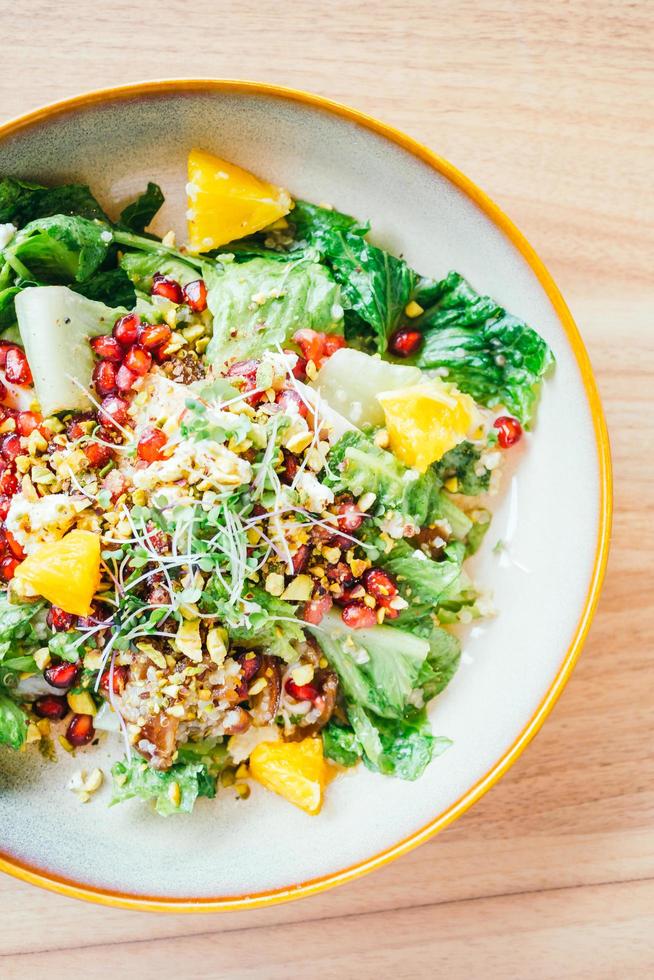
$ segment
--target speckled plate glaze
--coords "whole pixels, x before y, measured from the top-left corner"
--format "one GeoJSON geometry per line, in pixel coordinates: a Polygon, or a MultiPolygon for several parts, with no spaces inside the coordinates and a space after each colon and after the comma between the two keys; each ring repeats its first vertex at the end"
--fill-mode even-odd
{"type": "Polygon", "coordinates": [[[103,202],[117,205],[154,178],[162,185],[167,199],[157,227],[184,229],[186,155],[191,145],[205,148],[290,188],[292,193],[370,219],[377,242],[403,254],[418,271],[440,277],[453,267],[541,332],[555,351],[558,370],[546,385],[535,432],[523,441],[514,473],[509,473],[475,574],[494,593],[499,615],[468,635],[461,671],[431,709],[435,733],[449,735],[455,743],[415,784],[375,776],[360,768],[330,785],[322,815],[314,819],[256,786],[248,803],[235,801],[224,791],[215,802],[200,800],[192,818],[158,818],[136,803],[106,810],[107,788],[85,807],[65,787],[70,769],[108,761],[121,753],[118,743],[54,766],[42,764],[31,753],[0,752],[0,869],[69,895],[135,908],[189,910],[252,907],[310,894],[378,867],[442,829],[496,782],[538,730],[564,685],[580,651],[596,603],[606,559],[610,520],[610,462],[602,411],[584,347],[557,288],[532,249],[498,208],[460,172],[413,140],[368,117],[315,96],[257,83],[194,80],[154,82],[79,96],[0,127],[0,173],[52,182],[74,178],[89,182],[103,202]],[[509,543],[500,556],[491,550],[499,538],[509,543]]]}

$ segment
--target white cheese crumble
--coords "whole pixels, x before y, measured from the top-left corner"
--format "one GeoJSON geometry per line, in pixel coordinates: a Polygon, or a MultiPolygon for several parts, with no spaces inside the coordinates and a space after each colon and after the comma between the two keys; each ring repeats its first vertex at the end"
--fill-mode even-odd
{"type": "Polygon", "coordinates": [[[27,500],[21,492],[12,498],[5,525],[28,555],[44,543],[61,539],[74,523],[78,515],[89,506],[89,501],[79,497],[73,497],[63,493],[48,495],[34,502],[27,500]]]}
{"type": "Polygon", "coordinates": [[[318,479],[312,474],[305,470],[300,476],[297,481],[296,488],[299,494],[301,503],[309,510],[315,513],[322,513],[330,505],[334,502],[334,494],[332,490],[320,483],[318,479]]]}
{"type": "Polygon", "coordinates": [[[14,236],[18,228],[11,223],[6,223],[4,224],[0,224],[0,249],[5,249],[14,236]]]}

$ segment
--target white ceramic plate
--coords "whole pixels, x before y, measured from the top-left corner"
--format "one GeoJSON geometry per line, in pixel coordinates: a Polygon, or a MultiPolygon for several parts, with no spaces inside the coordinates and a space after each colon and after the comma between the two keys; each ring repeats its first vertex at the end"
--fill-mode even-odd
{"type": "Polygon", "coordinates": [[[567,679],[589,625],[605,563],[610,513],[608,445],[600,406],[585,351],[557,289],[529,246],[496,207],[454,168],[404,136],[368,118],[315,97],[257,84],[194,81],[153,83],[84,96],[38,112],[0,128],[0,173],[52,182],[76,178],[90,183],[102,202],[118,204],[154,179],[162,185],[167,202],[157,226],[184,231],[186,154],[192,146],[204,147],[290,189],[293,195],[324,202],[371,221],[375,240],[403,255],[420,272],[439,277],[454,268],[536,328],[548,340],[558,360],[555,376],[546,383],[535,432],[523,441],[515,474],[507,480],[475,574],[494,593],[499,616],[468,636],[461,670],[431,710],[435,733],[449,735],[455,743],[415,784],[381,777],[360,769],[333,782],[321,816],[312,818],[256,786],[247,804],[222,793],[217,802],[200,800],[192,817],[160,819],[136,802],[108,810],[106,788],[84,807],[64,788],[71,768],[108,761],[120,752],[119,744],[56,766],[41,764],[31,753],[0,753],[0,868],[69,894],[138,907],[243,907],[302,895],[353,877],[405,851],[450,822],[499,778],[539,727],[567,679]],[[499,538],[509,542],[509,552],[499,557],[491,548],[499,538]]]}

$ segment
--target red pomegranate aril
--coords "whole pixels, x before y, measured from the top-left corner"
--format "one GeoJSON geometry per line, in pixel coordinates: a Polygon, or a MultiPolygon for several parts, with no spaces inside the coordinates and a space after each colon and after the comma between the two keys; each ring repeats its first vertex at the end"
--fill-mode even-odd
{"type": "Polygon", "coordinates": [[[126,354],[123,362],[124,366],[137,375],[141,376],[146,374],[150,369],[152,365],[152,355],[142,347],[134,345],[126,354]]]}
{"type": "Polygon", "coordinates": [[[121,344],[127,347],[136,342],[139,336],[139,332],[141,325],[140,317],[136,313],[131,313],[117,319],[112,331],[113,337],[121,344]]]}
{"type": "Polygon", "coordinates": [[[403,357],[409,357],[418,350],[422,343],[423,336],[419,331],[406,328],[401,328],[392,335],[389,342],[389,349],[394,356],[403,357]]]}
{"type": "Polygon", "coordinates": [[[513,417],[509,416],[501,416],[496,419],[493,426],[498,429],[498,443],[502,449],[506,449],[510,448],[518,442],[522,436],[523,430],[519,421],[513,417]]]}
{"type": "Polygon", "coordinates": [[[25,354],[22,349],[15,347],[7,351],[5,366],[5,376],[7,381],[22,386],[31,385],[33,380],[30,368],[25,354]]]}
{"type": "Polygon", "coordinates": [[[101,406],[99,414],[101,420],[104,425],[118,428],[128,422],[128,404],[124,399],[114,396],[109,396],[103,400],[101,406]]]}
{"type": "Polygon", "coordinates": [[[9,351],[14,350],[20,350],[17,344],[2,342],[4,343],[0,343],[0,367],[4,368],[6,366],[7,358],[9,351]]]}
{"type": "Polygon", "coordinates": [[[302,544],[292,557],[293,570],[294,574],[300,574],[307,568],[311,554],[311,548],[306,544],[302,544]]]}
{"type": "Polygon", "coordinates": [[[55,721],[63,719],[68,712],[69,708],[66,698],[62,696],[50,695],[46,695],[34,701],[33,710],[38,717],[45,718],[55,721]]]}
{"type": "Polygon", "coordinates": [[[25,553],[21,545],[10,531],[5,529],[4,534],[9,550],[13,556],[21,561],[25,559],[25,553]]]}
{"type": "Polygon", "coordinates": [[[298,685],[289,677],[285,683],[285,689],[288,694],[298,702],[305,701],[315,701],[319,694],[318,690],[311,684],[298,685]]]}
{"type": "Polygon", "coordinates": [[[346,605],[341,614],[342,620],[351,628],[356,629],[373,627],[377,622],[377,618],[375,610],[366,605],[363,601],[355,600],[346,605]]]}
{"type": "MultiPolygon", "coordinates": [[[[28,411],[18,412],[16,419],[16,430],[20,436],[29,436],[37,427],[41,426],[43,419],[38,413],[28,411]]],[[[43,426],[43,432],[48,433],[47,429],[43,426]]]]}
{"type": "Polygon", "coordinates": [[[333,602],[330,594],[324,594],[326,595],[314,598],[305,603],[303,614],[303,620],[313,625],[318,625],[322,620],[327,612],[331,609],[333,602]]]}
{"type": "Polygon", "coordinates": [[[17,456],[23,454],[20,435],[13,434],[5,437],[2,441],[0,451],[5,459],[10,462],[13,462],[17,456]]]}
{"type": "Polygon", "coordinates": [[[151,295],[161,296],[176,304],[182,303],[183,299],[182,289],[179,283],[170,277],[157,274],[153,277],[151,295]]]}
{"type": "Polygon", "coordinates": [[[112,679],[112,668],[109,668],[103,672],[100,682],[100,688],[109,695],[110,680],[113,679],[112,689],[112,693],[119,696],[123,693],[127,682],[128,672],[128,667],[121,665],[114,665],[113,670],[113,677],[112,679]]]}
{"type": "Polygon", "coordinates": [[[139,337],[139,345],[148,350],[154,350],[168,343],[172,335],[171,329],[165,324],[155,324],[153,325],[146,325],[143,327],[139,337]]]}
{"type": "Polygon", "coordinates": [[[138,375],[132,371],[123,363],[118,370],[116,374],[116,387],[122,392],[130,391],[137,379],[138,375]]]}
{"type": "Polygon", "coordinates": [[[80,674],[80,666],[76,663],[63,663],[45,668],[43,675],[46,681],[52,686],[59,689],[67,690],[74,686],[80,674]]]}
{"type": "Polygon", "coordinates": [[[86,456],[90,466],[97,469],[103,468],[113,457],[112,451],[109,447],[97,442],[93,442],[83,447],[83,451],[86,456]]]}
{"type": "Polygon", "coordinates": [[[377,568],[371,568],[366,571],[363,576],[363,583],[366,591],[380,601],[390,599],[398,594],[397,586],[394,580],[388,573],[381,569],[377,568]]]}
{"type": "Polygon", "coordinates": [[[9,582],[14,576],[16,569],[21,562],[17,559],[8,555],[0,561],[0,576],[4,581],[9,582]]]}
{"type": "Polygon", "coordinates": [[[295,407],[297,414],[305,418],[308,413],[308,408],[299,393],[293,389],[283,389],[277,396],[275,400],[281,411],[287,411],[295,407]]]}
{"type": "Polygon", "coordinates": [[[113,362],[118,363],[122,360],[124,353],[124,349],[121,343],[113,336],[108,335],[104,335],[90,339],[90,345],[93,351],[99,358],[113,362]]]}
{"type": "Polygon", "coordinates": [[[260,362],[254,358],[249,360],[236,362],[231,365],[226,372],[226,375],[230,377],[240,377],[256,383],[256,375],[260,362]]]}
{"type": "Polygon", "coordinates": [[[139,458],[148,462],[164,459],[165,456],[161,449],[167,445],[167,437],[161,430],[154,427],[149,427],[144,432],[139,440],[137,451],[139,458]]]}
{"type": "Polygon", "coordinates": [[[69,630],[73,627],[74,616],[57,606],[51,606],[47,614],[46,621],[48,626],[56,632],[64,632],[69,630]]]}
{"type": "MultiPolygon", "coordinates": [[[[307,362],[305,358],[299,355],[296,355],[297,360],[292,370],[293,375],[297,380],[304,381],[306,380],[306,370],[307,362]]],[[[285,350],[284,352],[288,354],[296,352],[285,350]]]]}
{"type": "Polygon", "coordinates": [[[66,738],[69,743],[76,747],[82,746],[88,744],[93,739],[95,732],[92,716],[85,714],[74,714],[66,732],[66,738]]]}
{"type": "Polygon", "coordinates": [[[198,279],[187,284],[182,290],[184,302],[195,312],[203,312],[207,307],[207,291],[205,283],[202,279],[198,279]]]}
{"type": "Polygon", "coordinates": [[[365,518],[365,515],[359,509],[355,503],[348,502],[344,502],[337,505],[336,511],[338,516],[338,529],[344,532],[351,533],[359,529],[365,518]]]}
{"type": "Polygon", "coordinates": [[[336,351],[347,346],[345,338],[336,334],[329,334],[324,336],[323,347],[323,358],[330,358],[336,351]]]}
{"type": "Polygon", "coordinates": [[[12,496],[18,492],[20,484],[15,472],[11,468],[7,467],[0,475],[0,493],[12,496]]]}
{"type": "Polygon", "coordinates": [[[307,361],[312,360],[315,365],[319,363],[324,351],[324,339],[325,335],[309,328],[304,328],[297,331],[293,336],[294,342],[299,346],[303,356],[307,361]]]}
{"type": "Polygon", "coordinates": [[[98,393],[103,397],[111,394],[116,391],[117,381],[117,372],[113,363],[109,361],[100,361],[95,367],[93,372],[92,379],[98,393]]]}
{"type": "Polygon", "coordinates": [[[0,521],[6,520],[11,502],[9,497],[3,494],[0,498],[0,521]]]}

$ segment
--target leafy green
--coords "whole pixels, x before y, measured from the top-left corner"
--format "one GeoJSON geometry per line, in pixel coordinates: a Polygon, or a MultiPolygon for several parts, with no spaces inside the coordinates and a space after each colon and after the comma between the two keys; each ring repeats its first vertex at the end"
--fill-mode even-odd
{"type": "Polygon", "coordinates": [[[554,362],[553,354],[545,341],[522,321],[508,313],[491,298],[477,294],[462,276],[451,271],[447,277],[431,289],[432,305],[412,324],[424,334],[424,342],[414,360],[420,368],[448,368],[448,378],[483,405],[503,404],[527,425],[532,419],[541,378],[554,362]]]}
{"type": "Polygon", "coordinates": [[[475,554],[481,545],[485,536],[491,525],[491,515],[489,511],[483,510],[478,512],[478,516],[467,535],[465,540],[467,555],[469,556],[475,554]]]}
{"type": "Polygon", "coordinates": [[[165,772],[150,768],[141,757],[133,756],[131,762],[121,761],[114,764],[112,771],[114,782],[111,806],[130,798],[139,797],[144,800],[154,800],[156,812],[163,816],[168,816],[175,813],[190,813],[198,797],[203,796],[211,798],[215,797],[216,789],[215,779],[210,776],[205,765],[198,763],[175,764],[165,772]],[[179,789],[179,803],[175,803],[175,783],[179,789]]]}
{"type": "Polygon", "coordinates": [[[32,221],[18,233],[4,252],[5,258],[23,278],[33,279],[41,283],[66,284],[74,281],[81,282],[90,278],[99,268],[107,257],[112,240],[112,233],[100,224],[75,216],[55,215],[32,221]]]}
{"type": "Polygon", "coordinates": [[[359,497],[366,492],[373,492],[376,496],[376,506],[379,511],[390,510],[397,511],[407,520],[419,526],[424,525],[433,509],[439,486],[435,472],[431,469],[422,475],[399,462],[393,454],[376,446],[372,439],[360,432],[346,432],[332,449],[327,460],[329,469],[324,479],[325,483],[337,492],[348,491],[359,497]]]}
{"type": "Polygon", "coordinates": [[[353,705],[348,708],[348,716],[364,753],[363,760],[367,768],[385,775],[397,777],[408,780],[415,780],[423,774],[429,762],[452,744],[448,738],[433,736],[425,712],[414,712],[410,718],[391,720],[376,718],[359,706],[353,705]]]}
{"type": "Polygon", "coordinates": [[[490,483],[490,471],[480,463],[482,449],[465,440],[447,452],[435,466],[438,477],[444,483],[448,478],[456,477],[458,482],[458,492],[467,495],[478,495],[487,491],[490,483]]]}
{"type": "Polygon", "coordinates": [[[207,583],[201,598],[201,609],[219,618],[228,626],[230,638],[236,645],[245,645],[257,648],[265,648],[266,652],[290,662],[297,656],[294,644],[302,643],[304,635],[296,614],[296,605],[271,595],[257,586],[248,587],[244,592],[245,615],[234,607],[224,587],[217,576],[212,576],[207,583]]]}
{"type": "Polygon", "coordinates": [[[38,184],[6,177],[0,180],[0,222],[11,222],[19,228],[32,221],[56,215],[74,215],[88,219],[109,220],[87,185],[71,184],[50,188],[38,184]]]}
{"type": "Polygon", "coordinates": [[[140,292],[149,294],[152,286],[153,275],[159,274],[171,277],[182,285],[186,284],[198,278],[198,270],[196,265],[192,265],[176,255],[160,252],[147,252],[133,251],[124,253],[120,260],[120,267],[140,292]]]}
{"type": "Polygon", "coordinates": [[[311,256],[284,263],[264,258],[255,258],[247,262],[220,264],[207,277],[208,293],[207,302],[213,317],[213,335],[205,355],[217,369],[229,359],[239,361],[254,357],[288,340],[298,328],[304,327],[327,332],[337,332],[342,326],[343,311],[340,302],[340,290],[326,269],[311,256]]]}
{"type": "Polygon", "coordinates": [[[354,732],[350,727],[342,725],[332,720],[322,731],[323,750],[325,756],[337,764],[348,768],[354,766],[362,757],[362,748],[354,732]]]}
{"type": "Polygon", "coordinates": [[[74,630],[66,632],[57,632],[52,635],[48,641],[48,648],[51,654],[59,659],[74,663],[78,661],[82,652],[82,645],[78,642],[82,635],[79,631],[74,630]]]}
{"type": "Polygon", "coordinates": [[[92,300],[101,302],[111,306],[119,306],[130,310],[135,306],[136,296],[133,283],[122,268],[100,270],[83,282],[77,283],[72,287],[77,292],[92,300]]]}
{"type": "Polygon", "coordinates": [[[148,182],[147,188],[138,198],[123,209],[120,216],[120,223],[136,233],[142,233],[152,221],[163,204],[165,199],[160,187],[156,183],[148,182]]]}
{"type": "Polygon", "coordinates": [[[442,595],[461,573],[461,562],[455,558],[446,557],[441,561],[434,561],[419,549],[414,548],[405,541],[399,541],[389,554],[381,557],[379,563],[396,578],[401,594],[412,603],[424,603],[435,610],[442,595]]]}
{"type": "Polygon", "coordinates": [[[28,650],[40,646],[45,637],[45,628],[37,619],[44,606],[43,602],[11,604],[5,594],[0,596],[0,662],[4,661],[8,654],[16,655],[23,654],[28,650]]]}
{"type": "Polygon", "coordinates": [[[387,349],[388,339],[398,325],[417,281],[417,276],[404,261],[369,243],[365,237],[367,226],[359,224],[356,220],[337,211],[322,208],[298,201],[291,217],[296,227],[296,236],[318,249],[341,287],[343,307],[349,312],[350,328],[355,317],[356,333],[364,322],[373,335],[376,349],[382,353],[387,349]]]}
{"type": "Polygon", "coordinates": [[[27,720],[23,711],[9,696],[4,688],[0,687],[0,744],[5,744],[15,749],[19,749],[24,743],[27,730],[27,720]]]}
{"type": "Polygon", "coordinates": [[[212,737],[197,741],[184,743],[178,747],[178,762],[183,763],[201,763],[205,768],[209,777],[215,779],[229,763],[230,759],[226,744],[220,737],[212,737]]]}
{"type": "Polygon", "coordinates": [[[14,302],[15,296],[21,291],[21,287],[17,286],[10,286],[0,291],[0,332],[13,325],[16,321],[16,316],[14,302]]]}
{"type": "Polygon", "coordinates": [[[434,627],[429,640],[430,648],[429,653],[421,668],[418,680],[426,704],[442,691],[449,683],[456,672],[460,663],[461,647],[458,638],[441,628],[434,627]]]}

